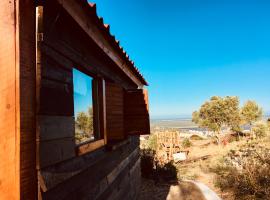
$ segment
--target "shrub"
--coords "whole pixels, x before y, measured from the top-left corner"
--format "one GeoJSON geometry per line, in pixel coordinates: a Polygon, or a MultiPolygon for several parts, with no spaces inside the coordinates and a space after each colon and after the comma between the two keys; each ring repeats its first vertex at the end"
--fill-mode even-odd
{"type": "Polygon", "coordinates": [[[165,165],[161,165],[156,162],[155,159],[156,154],[155,151],[148,149],[142,149],[141,152],[141,169],[142,177],[150,179],[155,179],[156,181],[167,180],[165,181],[172,180],[176,180],[177,178],[177,170],[175,166],[174,166],[172,162],[166,163],[165,165]]]}
{"type": "Polygon", "coordinates": [[[167,163],[163,166],[157,165],[156,168],[156,178],[161,179],[168,181],[169,180],[176,180],[177,178],[177,169],[173,163],[173,161],[167,163]]]}
{"type": "Polygon", "coordinates": [[[228,159],[215,167],[214,172],[218,175],[216,181],[216,185],[222,189],[220,190],[230,190],[234,193],[235,199],[244,200],[268,199],[270,195],[270,186],[269,188],[270,180],[270,169],[269,171],[270,163],[270,150],[265,148],[260,148],[256,147],[256,149],[248,149],[244,151],[241,151],[243,156],[241,157],[236,157],[237,164],[228,159]]]}
{"type": "Polygon", "coordinates": [[[155,152],[149,149],[142,149],[141,152],[141,169],[142,177],[147,178],[152,178],[154,174],[154,168],[155,164],[154,160],[155,156],[155,152]]]}
{"type": "Polygon", "coordinates": [[[183,148],[187,148],[192,146],[192,144],[189,139],[190,138],[184,138],[184,140],[182,142],[182,146],[183,148]]]}
{"type": "Polygon", "coordinates": [[[257,137],[262,138],[260,137],[265,137],[267,133],[268,129],[267,125],[266,124],[262,122],[259,122],[255,124],[252,128],[252,133],[257,137]]]}
{"type": "Polygon", "coordinates": [[[203,138],[201,136],[197,135],[193,135],[188,138],[191,140],[203,140],[203,138]]]}
{"type": "Polygon", "coordinates": [[[148,148],[150,148],[152,150],[156,151],[157,149],[158,144],[157,143],[157,135],[153,134],[150,134],[149,138],[148,139],[148,148]]]}

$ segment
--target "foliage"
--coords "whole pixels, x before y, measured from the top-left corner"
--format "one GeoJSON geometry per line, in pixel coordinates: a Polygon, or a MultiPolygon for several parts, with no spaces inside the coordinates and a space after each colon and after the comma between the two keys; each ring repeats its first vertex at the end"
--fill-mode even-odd
{"type": "Polygon", "coordinates": [[[157,149],[158,144],[157,143],[157,135],[153,134],[150,134],[148,140],[148,148],[150,148],[152,150],[156,151],[157,149]]]}
{"type": "Polygon", "coordinates": [[[80,112],[77,114],[75,124],[76,122],[76,130],[78,127],[78,131],[77,129],[76,132],[75,136],[77,141],[82,141],[86,139],[86,138],[90,139],[89,138],[93,133],[93,112],[92,107],[89,107],[88,110],[88,112],[80,112]]]}
{"type": "Polygon", "coordinates": [[[155,152],[149,149],[141,149],[141,169],[142,177],[147,178],[152,178],[154,174],[154,169],[155,161],[154,163],[155,152]]]}
{"type": "Polygon", "coordinates": [[[192,135],[188,138],[191,140],[203,140],[205,138],[200,137],[202,136],[196,135],[192,135]]]}
{"type": "Polygon", "coordinates": [[[244,200],[267,199],[270,195],[270,186],[269,188],[270,180],[270,169],[269,171],[270,163],[270,150],[264,147],[260,148],[256,148],[247,150],[241,153],[245,156],[239,157],[238,155],[237,159],[237,165],[230,161],[226,160],[217,165],[214,171],[218,175],[216,181],[216,185],[222,189],[220,190],[229,190],[233,192],[235,199],[244,200]]]}
{"type": "Polygon", "coordinates": [[[262,110],[255,101],[250,101],[250,100],[246,102],[241,110],[241,115],[243,122],[251,125],[255,122],[261,119],[262,117],[262,110]]]}
{"type": "Polygon", "coordinates": [[[184,138],[181,145],[182,145],[183,148],[187,148],[192,146],[192,144],[189,139],[190,138],[184,138]]]}
{"type": "Polygon", "coordinates": [[[263,122],[257,122],[252,128],[252,133],[257,137],[262,138],[260,137],[265,137],[267,134],[268,129],[267,125],[263,122]]]}
{"type": "Polygon", "coordinates": [[[193,112],[192,117],[192,121],[199,125],[201,127],[207,128],[208,129],[217,133],[220,133],[222,127],[225,126],[229,127],[233,130],[234,129],[238,129],[240,125],[239,98],[237,97],[232,97],[228,96],[223,98],[221,97],[215,96],[210,99],[210,101],[205,102],[201,107],[199,111],[197,111],[193,112]]]}
{"type": "Polygon", "coordinates": [[[159,165],[158,162],[155,161],[156,153],[156,152],[150,149],[142,149],[141,152],[141,169],[142,177],[146,178],[155,179],[156,181],[160,181],[164,180],[168,181],[169,180],[176,180],[177,178],[177,170],[175,166],[174,166],[172,162],[167,163],[164,165],[159,165]]]}
{"type": "Polygon", "coordinates": [[[164,166],[156,165],[155,178],[159,180],[163,179],[163,180],[167,181],[172,180],[176,180],[177,178],[177,169],[173,163],[173,161],[166,163],[164,166]]]}

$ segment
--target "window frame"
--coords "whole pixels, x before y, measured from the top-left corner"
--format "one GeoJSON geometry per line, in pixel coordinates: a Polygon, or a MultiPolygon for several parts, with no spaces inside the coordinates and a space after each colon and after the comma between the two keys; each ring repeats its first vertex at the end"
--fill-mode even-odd
{"type": "MultiPolygon", "coordinates": [[[[93,118],[93,122],[94,138],[96,139],[87,141],[77,144],[75,144],[76,151],[76,155],[78,156],[91,152],[104,146],[107,144],[106,135],[106,115],[105,110],[106,112],[105,97],[105,80],[102,78],[94,75],[78,67],[73,67],[73,69],[75,69],[86,75],[91,77],[92,79],[92,98],[93,118]]],[[[75,126],[74,128],[74,143],[75,141],[75,126]]],[[[75,106],[75,103],[73,100],[73,110],[75,106]]],[[[75,112],[74,114],[74,123],[75,121],[75,112]]],[[[73,94],[74,92],[74,84],[73,86],[73,94]]]]}

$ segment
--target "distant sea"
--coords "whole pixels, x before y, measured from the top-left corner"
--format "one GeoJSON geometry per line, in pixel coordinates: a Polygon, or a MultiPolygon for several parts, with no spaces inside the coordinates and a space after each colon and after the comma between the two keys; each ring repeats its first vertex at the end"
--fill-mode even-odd
{"type": "MultiPolygon", "coordinates": [[[[198,129],[198,127],[196,124],[192,122],[192,120],[191,116],[185,115],[187,116],[176,116],[178,117],[173,116],[157,117],[151,118],[151,127],[169,128],[189,129],[198,129]]],[[[268,120],[266,119],[270,118],[270,115],[265,115],[264,117],[263,115],[263,120],[268,120]]]]}

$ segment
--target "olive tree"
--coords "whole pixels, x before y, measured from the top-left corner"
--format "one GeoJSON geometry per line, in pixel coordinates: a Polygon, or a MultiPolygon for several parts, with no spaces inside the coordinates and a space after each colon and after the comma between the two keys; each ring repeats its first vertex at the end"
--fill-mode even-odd
{"type": "Polygon", "coordinates": [[[237,97],[229,97],[231,96],[221,97],[215,96],[210,99],[210,100],[205,102],[198,111],[193,112],[192,119],[192,121],[200,126],[208,129],[214,132],[218,138],[217,134],[218,135],[221,131],[223,126],[224,127],[228,127],[233,130],[238,130],[240,126],[240,119],[239,98],[237,97]]]}
{"type": "Polygon", "coordinates": [[[77,126],[78,130],[76,130],[76,139],[79,140],[84,140],[85,138],[89,138],[93,133],[93,114],[92,107],[89,107],[87,112],[80,112],[77,114],[75,124],[76,122],[76,128],[77,126]]]}
{"type": "Polygon", "coordinates": [[[244,123],[247,124],[251,125],[255,122],[261,119],[262,117],[262,110],[255,101],[250,101],[250,100],[246,102],[241,110],[241,116],[244,123]]]}

